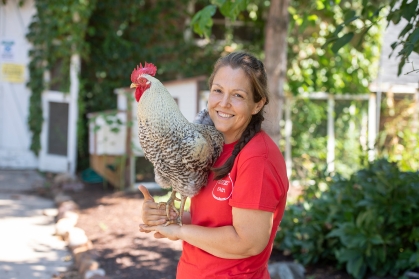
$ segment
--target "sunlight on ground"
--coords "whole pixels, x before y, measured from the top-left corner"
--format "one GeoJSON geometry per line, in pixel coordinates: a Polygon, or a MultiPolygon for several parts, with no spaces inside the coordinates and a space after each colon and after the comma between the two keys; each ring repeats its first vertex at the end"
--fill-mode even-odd
{"type": "MultiPolygon", "coordinates": [[[[157,203],[160,202],[167,202],[168,198],[169,199],[172,192],[171,191],[166,194],[167,195],[159,196],[153,196],[153,197],[157,203]]],[[[187,198],[184,209],[185,211],[189,211],[190,207],[190,198],[187,198]]],[[[175,201],[175,205],[178,209],[180,205],[180,203],[179,201],[175,201]]],[[[180,196],[178,193],[177,197],[180,198],[180,196]]]]}

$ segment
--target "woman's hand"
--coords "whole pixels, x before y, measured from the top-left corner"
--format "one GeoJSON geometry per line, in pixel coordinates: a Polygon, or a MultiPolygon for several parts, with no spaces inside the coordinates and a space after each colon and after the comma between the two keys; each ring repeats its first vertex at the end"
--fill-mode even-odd
{"type": "MultiPolygon", "coordinates": [[[[142,207],[142,214],[141,218],[145,226],[156,226],[161,225],[166,223],[168,219],[166,213],[165,207],[162,206],[158,203],[156,203],[146,187],[141,184],[138,188],[142,193],[144,197],[144,201],[142,207]]],[[[165,238],[157,232],[153,235],[157,238],[165,238]]],[[[149,230],[143,230],[140,223],[140,231],[148,233],[151,231],[149,230]]],[[[172,218],[176,218],[176,213],[171,211],[172,218]]]]}
{"type": "Polygon", "coordinates": [[[182,227],[176,224],[172,224],[167,226],[162,225],[152,226],[148,226],[144,224],[140,224],[140,231],[146,232],[150,232],[154,231],[155,233],[154,237],[159,238],[167,238],[174,241],[179,240],[178,236],[182,227]]]}

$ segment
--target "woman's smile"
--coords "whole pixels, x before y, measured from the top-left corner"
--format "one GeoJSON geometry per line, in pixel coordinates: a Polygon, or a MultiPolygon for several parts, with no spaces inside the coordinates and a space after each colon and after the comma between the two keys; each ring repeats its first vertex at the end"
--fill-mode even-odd
{"type": "Polygon", "coordinates": [[[217,112],[217,113],[220,117],[225,118],[231,118],[235,116],[230,114],[229,114],[218,111],[217,112]]]}

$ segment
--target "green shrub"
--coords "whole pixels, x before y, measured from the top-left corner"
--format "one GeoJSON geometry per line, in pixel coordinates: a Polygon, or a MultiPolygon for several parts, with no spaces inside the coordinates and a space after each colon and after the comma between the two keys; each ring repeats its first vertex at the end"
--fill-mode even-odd
{"type": "Polygon", "coordinates": [[[288,206],[276,238],[276,245],[280,249],[291,253],[295,259],[304,264],[323,262],[335,263],[338,268],[346,267],[347,272],[358,279],[370,274],[381,276],[389,275],[398,276],[409,270],[419,266],[419,172],[403,172],[393,163],[381,159],[372,163],[365,169],[358,171],[348,179],[337,176],[333,177],[327,184],[323,182],[318,183],[304,193],[300,202],[288,206]]]}

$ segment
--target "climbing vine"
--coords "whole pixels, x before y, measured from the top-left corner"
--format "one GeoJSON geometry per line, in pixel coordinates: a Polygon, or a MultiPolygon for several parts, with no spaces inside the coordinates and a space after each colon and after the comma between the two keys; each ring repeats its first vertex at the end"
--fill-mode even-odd
{"type": "Polygon", "coordinates": [[[78,53],[83,57],[87,57],[88,51],[84,38],[89,17],[95,4],[96,0],[61,0],[60,2],[44,0],[35,1],[36,12],[29,27],[27,38],[32,44],[32,48],[29,53],[30,59],[29,67],[30,79],[27,85],[30,89],[32,93],[30,99],[28,123],[30,131],[32,132],[32,139],[30,148],[37,156],[41,148],[40,136],[42,129],[42,103],[41,98],[43,90],[50,89],[68,93],[70,84],[69,75],[71,54],[78,53]]]}

